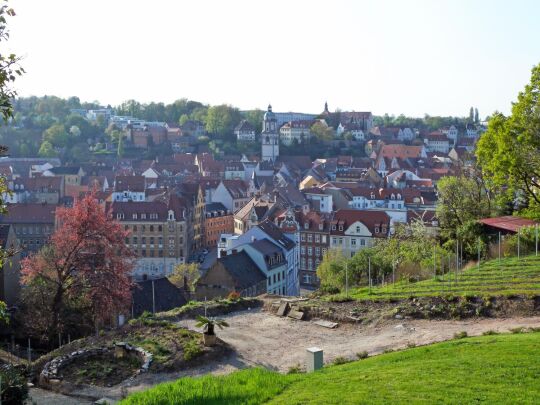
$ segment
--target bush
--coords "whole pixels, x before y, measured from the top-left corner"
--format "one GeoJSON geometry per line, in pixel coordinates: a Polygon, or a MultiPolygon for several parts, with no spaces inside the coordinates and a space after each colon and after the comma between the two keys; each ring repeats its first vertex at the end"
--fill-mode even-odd
{"type": "Polygon", "coordinates": [[[226,300],[233,301],[233,302],[239,300],[241,297],[240,293],[236,292],[237,291],[233,291],[229,293],[226,300]]]}
{"type": "Polygon", "coordinates": [[[321,286],[319,289],[320,292],[324,294],[338,294],[340,291],[340,289],[336,287],[330,286],[321,286]]]}
{"type": "Polygon", "coordinates": [[[518,327],[510,329],[511,333],[515,334],[524,333],[525,331],[526,330],[522,327],[518,327]]]}
{"type": "Polygon", "coordinates": [[[416,346],[417,345],[413,342],[408,342],[407,345],[408,348],[415,348],[416,346]]]}
{"type": "Polygon", "coordinates": [[[301,368],[300,364],[296,364],[288,368],[287,374],[298,374],[302,372],[302,368],[301,368]]]}
{"type": "Polygon", "coordinates": [[[492,335],[498,335],[499,333],[493,330],[487,330],[489,331],[485,331],[481,334],[485,336],[492,335]]]}
{"type": "Polygon", "coordinates": [[[28,388],[26,379],[22,371],[14,367],[8,367],[6,368],[0,369],[1,389],[0,393],[1,403],[7,405],[15,405],[24,403],[28,396],[28,388]]]}
{"type": "Polygon", "coordinates": [[[462,332],[457,332],[454,334],[454,338],[457,339],[462,339],[468,337],[468,335],[466,331],[460,331],[462,332]]]}
{"type": "Polygon", "coordinates": [[[342,356],[338,356],[333,360],[333,364],[335,365],[339,365],[344,364],[351,362],[352,361],[342,356]]]}
{"type": "Polygon", "coordinates": [[[359,360],[362,360],[368,358],[369,355],[367,351],[363,351],[356,353],[356,355],[359,360]]]}

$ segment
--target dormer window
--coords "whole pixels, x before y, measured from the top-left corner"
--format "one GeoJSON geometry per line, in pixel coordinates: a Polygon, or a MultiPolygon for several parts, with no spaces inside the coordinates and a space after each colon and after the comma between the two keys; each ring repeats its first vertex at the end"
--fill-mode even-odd
{"type": "Polygon", "coordinates": [[[146,219],[146,213],[141,213],[141,219],[146,219]]]}
{"type": "Polygon", "coordinates": [[[379,226],[376,226],[375,229],[375,233],[378,234],[379,232],[379,226]]]}
{"type": "Polygon", "coordinates": [[[334,230],[336,230],[336,226],[334,223],[332,226],[332,230],[336,231],[334,230]]]}
{"type": "Polygon", "coordinates": [[[339,231],[343,231],[343,226],[341,225],[339,225],[339,231]]]}
{"type": "Polygon", "coordinates": [[[321,232],[324,228],[324,226],[321,222],[319,225],[319,230],[321,230],[321,232]]]}
{"type": "Polygon", "coordinates": [[[387,229],[386,230],[386,225],[382,225],[382,233],[386,233],[387,229]]]}
{"type": "Polygon", "coordinates": [[[306,229],[309,229],[309,224],[307,221],[304,225],[305,230],[306,229]]]}
{"type": "Polygon", "coordinates": [[[122,219],[124,218],[124,214],[122,213],[117,213],[117,219],[122,219]]]}
{"type": "Polygon", "coordinates": [[[137,217],[137,214],[135,213],[133,214],[132,215],[132,219],[135,219],[136,221],[137,217]]]}

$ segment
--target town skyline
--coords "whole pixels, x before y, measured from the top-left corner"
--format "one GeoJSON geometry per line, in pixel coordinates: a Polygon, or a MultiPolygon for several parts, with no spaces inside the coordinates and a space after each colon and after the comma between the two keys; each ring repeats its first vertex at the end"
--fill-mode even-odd
{"type": "Polygon", "coordinates": [[[465,116],[470,106],[477,106],[482,118],[498,110],[508,115],[514,95],[526,84],[540,47],[533,39],[538,37],[538,27],[531,22],[539,5],[523,0],[511,8],[502,2],[436,3],[419,1],[405,4],[398,2],[342,2],[331,8],[299,2],[292,4],[274,3],[272,7],[241,2],[223,4],[210,2],[176,5],[159,2],[150,10],[141,3],[96,3],[92,9],[58,0],[46,5],[32,0],[17,5],[17,17],[13,22],[9,46],[21,55],[28,73],[17,87],[20,96],[36,95],[79,96],[82,100],[117,105],[128,99],[169,103],[182,97],[210,104],[231,104],[243,110],[264,109],[270,102],[277,111],[320,112],[323,101],[328,101],[331,109],[371,111],[376,115],[390,114],[420,117],[425,115],[465,116]],[[273,22],[294,17],[295,25],[285,30],[273,22]],[[142,31],[133,22],[145,22],[142,31]]]}

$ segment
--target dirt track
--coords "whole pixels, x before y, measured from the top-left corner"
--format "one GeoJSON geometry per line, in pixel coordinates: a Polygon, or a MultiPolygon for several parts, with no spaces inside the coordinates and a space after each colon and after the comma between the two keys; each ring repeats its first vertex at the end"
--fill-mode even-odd
{"type": "MultiPolygon", "coordinates": [[[[475,319],[460,321],[396,320],[377,325],[365,326],[349,324],[344,324],[335,329],[328,329],[307,321],[300,321],[287,318],[281,318],[260,310],[251,310],[225,316],[231,327],[216,331],[219,337],[236,349],[239,359],[248,364],[254,364],[281,371],[285,371],[291,366],[305,363],[305,348],[316,346],[323,349],[326,363],[339,356],[354,358],[358,352],[366,350],[370,355],[380,353],[387,349],[397,349],[406,347],[409,342],[420,345],[451,339],[456,332],[465,331],[470,335],[479,335],[488,330],[506,332],[510,329],[521,326],[528,327],[540,327],[540,317],[499,319],[475,319]]],[[[187,320],[179,323],[194,330],[195,321],[187,320]]]]}
{"type": "MultiPolygon", "coordinates": [[[[127,387],[128,392],[144,390],[158,383],[177,379],[186,376],[197,376],[207,374],[226,374],[238,369],[254,366],[260,366],[284,372],[291,366],[304,364],[305,358],[305,348],[317,346],[323,349],[325,362],[330,362],[338,356],[356,358],[356,353],[365,350],[371,355],[380,353],[387,349],[398,349],[406,347],[410,343],[421,345],[451,339],[456,332],[466,331],[470,336],[479,335],[488,330],[504,332],[517,327],[540,327],[540,316],[525,318],[513,318],[473,319],[462,321],[394,320],[368,326],[344,324],[335,329],[328,329],[307,321],[300,321],[287,318],[281,318],[259,309],[224,316],[231,327],[216,331],[218,336],[233,347],[237,353],[218,362],[202,364],[197,367],[173,373],[143,374],[127,387]]],[[[61,404],[86,403],[40,390],[32,390],[32,395],[37,404],[61,404]]],[[[96,388],[78,393],[98,398],[105,396],[114,399],[120,399],[122,384],[109,388],[96,388]]],[[[180,325],[196,330],[194,320],[179,321],[180,325]]]]}

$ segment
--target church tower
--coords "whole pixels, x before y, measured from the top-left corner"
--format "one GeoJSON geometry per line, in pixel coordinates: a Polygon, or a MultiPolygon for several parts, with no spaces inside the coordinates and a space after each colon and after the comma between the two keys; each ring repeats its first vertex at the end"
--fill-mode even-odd
{"type": "Polygon", "coordinates": [[[270,161],[274,162],[278,158],[279,154],[279,137],[277,125],[277,121],[275,115],[272,111],[272,107],[270,104],[267,111],[264,115],[263,120],[263,127],[261,135],[262,149],[262,161],[270,161]]]}

